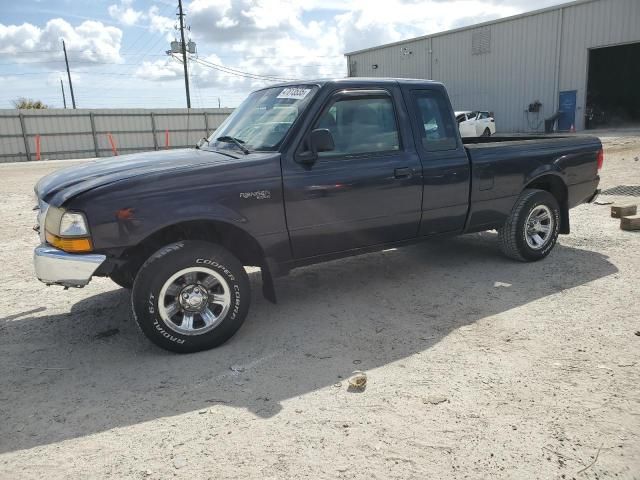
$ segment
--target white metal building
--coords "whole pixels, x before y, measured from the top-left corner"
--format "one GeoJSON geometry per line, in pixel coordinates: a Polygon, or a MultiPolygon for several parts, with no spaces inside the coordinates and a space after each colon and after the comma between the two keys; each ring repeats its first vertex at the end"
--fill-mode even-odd
{"type": "Polygon", "coordinates": [[[471,26],[353,52],[346,54],[350,76],[365,77],[394,77],[431,79],[443,82],[447,87],[455,110],[485,110],[494,112],[498,130],[504,132],[544,131],[544,120],[560,110],[557,129],[568,130],[573,124],[577,130],[601,126],[615,126],[640,122],[640,0],[580,0],[561,5],[471,26]]]}

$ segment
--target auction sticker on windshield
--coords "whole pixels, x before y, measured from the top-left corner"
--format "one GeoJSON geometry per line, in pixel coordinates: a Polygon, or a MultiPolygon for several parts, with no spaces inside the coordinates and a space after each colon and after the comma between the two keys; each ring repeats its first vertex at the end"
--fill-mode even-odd
{"type": "Polygon", "coordinates": [[[298,88],[284,88],[281,93],[276,98],[291,99],[304,99],[311,90],[312,89],[298,88]]]}

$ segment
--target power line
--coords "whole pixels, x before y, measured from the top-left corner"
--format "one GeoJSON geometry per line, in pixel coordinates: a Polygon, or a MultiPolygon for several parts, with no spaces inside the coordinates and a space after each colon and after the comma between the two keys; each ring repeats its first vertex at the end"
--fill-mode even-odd
{"type": "Polygon", "coordinates": [[[290,78],[286,78],[268,75],[255,74],[248,72],[238,70],[220,65],[198,58],[196,58],[195,61],[207,67],[226,73],[232,74],[237,76],[259,80],[278,81],[294,81],[299,79],[290,78]]]}
{"type": "MultiPolygon", "coordinates": [[[[271,55],[260,56],[240,55],[234,54],[236,55],[217,55],[221,58],[240,58],[249,59],[298,58],[341,58],[340,55],[271,55]]],[[[60,53],[56,50],[29,50],[17,51],[1,50],[0,54],[6,55],[40,53],[60,53]]],[[[127,56],[134,56],[139,55],[164,57],[166,55],[160,54],[146,54],[142,52],[121,52],[120,55],[127,56]]],[[[94,51],[68,49],[68,52],[74,53],[75,52],[80,52],[99,53],[94,51]]],[[[138,39],[142,37],[142,34],[133,42],[136,43],[138,39]]]]}
{"type": "MultiPolygon", "coordinates": [[[[123,53],[122,55],[138,57],[138,63],[133,65],[130,69],[126,70],[131,73],[135,72],[133,66],[141,66],[147,56],[165,56],[158,54],[152,54],[151,52],[157,47],[160,42],[166,40],[163,32],[159,31],[149,37],[141,46],[139,52],[123,53]],[[149,49],[148,47],[153,40],[155,36],[158,36],[149,49]]],[[[166,16],[171,10],[175,10],[175,5],[172,5],[162,11],[162,16],[166,16]]],[[[114,80],[106,84],[103,88],[111,88],[116,80],[114,80]]],[[[141,34],[129,47],[131,50],[132,46],[141,38],[141,34]]]]}
{"type": "MultiPolygon", "coordinates": [[[[82,64],[101,65],[131,66],[131,65],[136,66],[140,63],[130,63],[110,62],[88,61],[74,61],[74,65],[82,64]]],[[[40,61],[22,62],[18,62],[0,63],[0,66],[16,65],[20,65],[43,64],[49,64],[64,63],[64,60],[57,60],[53,61],[40,61]]]]}
{"type": "MultiPolygon", "coordinates": [[[[139,57],[138,63],[130,64],[125,64],[133,67],[125,71],[129,73],[121,74],[113,74],[114,77],[123,76],[128,76],[144,79],[145,78],[135,73],[133,66],[134,67],[142,67],[146,58],[149,57],[161,57],[166,58],[166,54],[156,54],[150,53],[162,42],[166,39],[163,32],[156,32],[155,34],[150,36],[140,47],[139,52],[122,53],[123,56],[128,56],[139,57]],[[147,47],[153,42],[153,43],[148,49],[147,47]]],[[[116,80],[112,80],[103,85],[103,89],[110,89],[116,82],[116,80]]],[[[162,16],[168,15],[169,10],[176,10],[175,4],[169,8],[162,11],[162,16]]],[[[142,37],[138,36],[134,42],[134,44],[142,37]]]]}

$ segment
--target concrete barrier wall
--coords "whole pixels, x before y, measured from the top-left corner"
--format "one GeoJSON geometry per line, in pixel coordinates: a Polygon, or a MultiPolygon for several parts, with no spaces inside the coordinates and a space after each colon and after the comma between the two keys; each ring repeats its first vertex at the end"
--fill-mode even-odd
{"type": "Polygon", "coordinates": [[[39,142],[40,160],[113,156],[115,150],[120,154],[168,148],[181,148],[195,145],[199,139],[212,133],[234,110],[224,109],[91,109],[0,110],[0,162],[25,161],[37,160],[39,142]]]}

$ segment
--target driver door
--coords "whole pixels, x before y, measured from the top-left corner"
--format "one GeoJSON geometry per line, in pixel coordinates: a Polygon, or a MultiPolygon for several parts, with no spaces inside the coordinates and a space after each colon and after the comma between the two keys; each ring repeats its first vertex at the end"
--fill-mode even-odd
{"type": "Polygon", "coordinates": [[[421,211],[422,185],[422,170],[419,157],[415,151],[406,151],[397,119],[398,112],[397,101],[402,101],[399,90],[348,90],[341,90],[328,98],[319,116],[305,135],[308,140],[311,130],[321,128],[331,132],[335,146],[334,150],[317,153],[317,158],[311,166],[294,162],[283,167],[283,179],[287,225],[294,257],[298,259],[339,252],[417,237],[421,211]]]}

